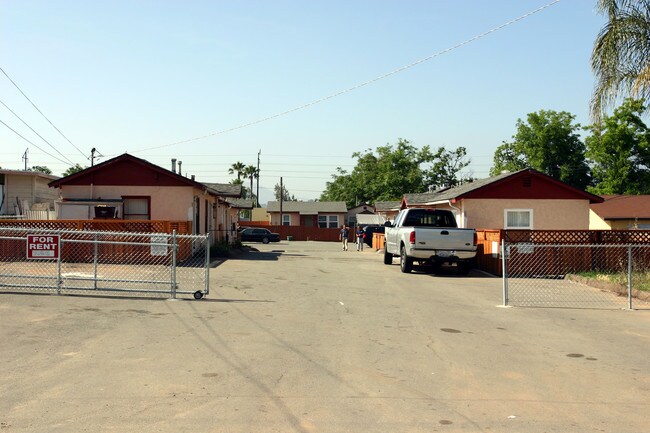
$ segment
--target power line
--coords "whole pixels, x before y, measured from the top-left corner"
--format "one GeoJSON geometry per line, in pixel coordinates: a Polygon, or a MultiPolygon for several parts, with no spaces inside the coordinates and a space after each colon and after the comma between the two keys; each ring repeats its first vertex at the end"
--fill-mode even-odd
{"type": "Polygon", "coordinates": [[[50,125],[78,151],[86,158],[86,155],[66,137],[41,111],[31,100],[21,89],[7,74],[1,66],[0,70],[7,78],[19,91],[42,116],[47,120],[50,125]]]}
{"type": "Polygon", "coordinates": [[[173,143],[137,150],[136,152],[158,149],[199,140],[245,128],[296,112],[348,93],[412,68],[418,65],[467,45],[540,12],[560,2],[562,0],[553,0],[553,1],[536,9],[491,29],[443,50],[377,77],[316,100],[279,113],[223,130],[217,131],[201,136],[179,141],[173,143]]]}
{"type": "Polygon", "coordinates": [[[68,160],[71,165],[74,165],[74,163],[44,138],[29,125],[17,114],[1,100],[0,99],[0,104],[1,104],[8,110],[26,126],[40,138],[60,155],[68,160]]]}
{"type": "Polygon", "coordinates": [[[57,157],[45,151],[29,140],[16,131],[4,122],[4,121],[0,120],[0,124],[1,123],[21,138],[38,149],[42,152],[51,157],[67,165],[69,163],[60,159],[57,157]]]}

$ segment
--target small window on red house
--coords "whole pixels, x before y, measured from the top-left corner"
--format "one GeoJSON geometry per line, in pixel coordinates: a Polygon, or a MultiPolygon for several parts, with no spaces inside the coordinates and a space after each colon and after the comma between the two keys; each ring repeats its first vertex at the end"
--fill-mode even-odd
{"type": "Polygon", "coordinates": [[[126,220],[150,220],[150,197],[123,197],[123,218],[126,220]]]}

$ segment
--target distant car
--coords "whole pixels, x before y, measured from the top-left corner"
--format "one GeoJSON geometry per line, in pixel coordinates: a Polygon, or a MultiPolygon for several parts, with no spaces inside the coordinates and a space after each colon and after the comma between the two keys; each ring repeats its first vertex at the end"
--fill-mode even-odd
{"type": "Polygon", "coordinates": [[[364,241],[368,246],[372,246],[373,233],[384,233],[386,227],[382,226],[374,225],[370,225],[365,227],[364,226],[363,230],[365,234],[364,241]]]}
{"type": "Polygon", "coordinates": [[[263,228],[248,228],[240,231],[240,240],[243,242],[261,242],[267,244],[270,242],[280,242],[280,236],[278,233],[274,233],[267,229],[263,228]]]}

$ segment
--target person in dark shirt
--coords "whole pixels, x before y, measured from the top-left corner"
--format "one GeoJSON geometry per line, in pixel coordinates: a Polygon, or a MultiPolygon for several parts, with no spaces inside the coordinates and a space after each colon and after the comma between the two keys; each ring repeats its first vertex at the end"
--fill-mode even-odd
{"type": "Polygon", "coordinates": [[[356,232],[356,241],[357,251],[363,251],[363,247],[365,234],[361,227],[359,226],[358,225],[356,232]]]}
{"type": "Polygon", "coordinates": [[[342,246],[344,251],[348,251],[348,238],[349,232],[348,228],[344,225],[342,225],[341,228],[339,237],[342,242],[342,246]]]}

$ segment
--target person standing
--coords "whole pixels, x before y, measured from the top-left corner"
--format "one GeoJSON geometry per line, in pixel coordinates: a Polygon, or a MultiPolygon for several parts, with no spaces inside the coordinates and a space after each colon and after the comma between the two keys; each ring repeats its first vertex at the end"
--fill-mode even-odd
{"type": "Polygon", "coordinates": [[[357,251],[363,251],[363,246],[364,242],[365,234],[361,227],[359,226],[358,225],[356,232],[356,237],[357,251]]]}
{"type": "Polygon", "coordinates": [[[341,226],[340,235],[340,239],[342,242],[342,246],[344,251],[348,251],[348,238],[349,232],[348,228],[344,225],[341,226]]]}

